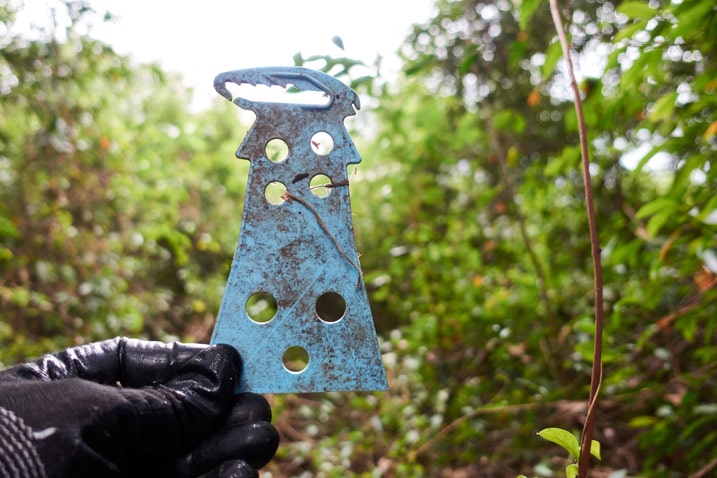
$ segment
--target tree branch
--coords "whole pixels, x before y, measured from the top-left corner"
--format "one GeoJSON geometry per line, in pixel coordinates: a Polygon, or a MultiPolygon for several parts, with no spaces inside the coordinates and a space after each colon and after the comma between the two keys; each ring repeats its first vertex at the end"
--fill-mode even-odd
{"type": "Polygon", "coordinates": [[[602,337],[604,317],[603,298],[603,283],[599,241],[597,230],[589,164],[589,154],[587,134],[580,93],[574,74],[569,44],[564,30],[562,21],[556,0],[550,0],[550,8],[552,17],[561,45],[567,68],[567,73],[573,95],[578,122],[581,156],[582,160],[582,173],[584,185],[594,272],[595,316],[595,330],[593,359],[588,410],[582,433],[580,456],[578,462],[578,478],[585,478],[589,469],[590,451],[594,429],[596,405],[602,377],[602,337]]]}

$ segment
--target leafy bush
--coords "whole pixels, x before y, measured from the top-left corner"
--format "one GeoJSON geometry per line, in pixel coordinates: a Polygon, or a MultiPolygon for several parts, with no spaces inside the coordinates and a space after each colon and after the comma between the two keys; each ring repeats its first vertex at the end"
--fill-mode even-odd
{"type": "MultiPolygon", "coordinates": [[[[373,98],[370,134],[355,133],[364,161],[351,176],[355,232],[391,387],[388,393],[270,396],[283,443],[266,476],[506,476],[562,473],[569,461],[535,433],[551,426],[574,432],[582,427],[592,354],[592,270],[578,159],[576,121],[561,72],[560,55],[545,2],[458,2],[437,0],[434,18],[414,28],[403,47],[404,74],[393,83],[354,73],[360,65],[348,59],[297,55],[294,60],[329,70],[373,98]]],[[[106,46],[78,33],[93,17],[86,5],[68,2],[72,24],[64,34],[8,35],[0,53],[0,361],[6,364],[75,343],[121,334],[163,339],[206,340],[212,327],[238,233],[247,164],[232,157],[244,130],[230,104],[220,104],[201,114],[187,110],[189,97],[180,80],[152,66],[135,66],[106,46]]],[[[606,319],[603,384],[595,437],[603,446],[595,476],[707,476],[717,463],[714,404],[717,312],[717,238],[715,80],[715,6],[707,0],[676,2],[572,2],[569,31],[584,77],[581,84],[593,155],[591,159],[605,278],[606,319]]],[[[2,20],[12,34],[13,10],[3,3],[2,20]]]]}
{"type": "MultiPolygon", "coordinates": [[[[192,115],[186,107],[191,97],[179,80],[152,66],[136,67],[104,45],[77,32],[93,12],[76,10],[72,2],[67,8],[74,22],[63,35],[50,30],[36,32],[33,40],[18,35],[8,38],[2,49],[2,85],[6,90],[0,98],[0,182],[0,362],[10,363],[41,352],[117,334],[140,335],[161,339],[176,337],[207,340],[236,239],[246,168],[231,157],[242,128],[233,115],[222,108],[192,115]]],[[[12,17],[5,6],[8,28],[12,32],[12,17]]]]}

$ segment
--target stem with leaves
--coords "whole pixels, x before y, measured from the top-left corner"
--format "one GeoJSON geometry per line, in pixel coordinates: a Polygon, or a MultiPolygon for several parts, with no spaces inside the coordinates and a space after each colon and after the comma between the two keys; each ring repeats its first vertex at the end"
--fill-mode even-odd
{"type": "Polygon", "coordinates": [[[602,337],[604,317],[603,298],[603,284],[601,260],[601,252],[597,230],[595,212],[589,167],[589,154],[587,134],[580,93],[574,73],[570,50],[570,45],[567,39],[556,0],[550,0],[550,8],[553,20],[561,45],[567,68],[567,73],[573,95],[578,122],[581,156],[582,160],[582,171],[585,193],[594,272],[595,318],[595,332],[592,371],[587,413],[582,432],[580,454],[578,462],[578,478],[585,478],[589,469],[590,449],[594,430],[596,406],[602,377],[602,337]]]}

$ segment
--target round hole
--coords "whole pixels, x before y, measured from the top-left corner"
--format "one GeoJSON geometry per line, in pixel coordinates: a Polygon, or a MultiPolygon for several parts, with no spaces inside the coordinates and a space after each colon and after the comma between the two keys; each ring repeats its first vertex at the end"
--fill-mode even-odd
{"type": "Polygon", "coordinates": [[[334,292],[326,292],[319,297],[316,302],[316,312],[318,316],[322,321],[330,323],[336,322],[343,318],[346,311],[346,303],[342,296],[334,292]]]}
{"type": "Polygon", "coordinates": [[[330,192],[330,187],[327,187],[327,185],[332,183],[331,179],[327,176],[323,174],[317,174],[311,179],[310,184],[310,189],[315,196],[320,197],[326,197],[330,192]]]}
{"type": "Polygon", "coordinates": [[[284,202],[283,196],[286,190],[286,187],[283,183],[276,181],[268,183],[264,191],[267,202],[274,205],[278,205],[284,202]]]}
{"type": "Polygon", "coordinates": [[[321,156],[326,156],[333,150],[334,146],[334,142],[332,136],[328,133],[324,131],[319,131],[312,136],[311,141],[311,146],[313,151],[317,154],[321,156]]]}
{"type": "Polygon", "coordinates": [[[252,294],[247,301],[245,307],[247,314],[252,321],[259,323],[266,323],[272,320],[276,314],[277,310],[277,304],[275,299],[271,294],[262,291],[252,294]]]}
{"type": "Polygon", "coordinates": [[[307,351],[303,347],[297,346],[287,348],[282,357],[283,363],[288,372],[299,373],[303,371],[307,368],[309,361],[309,356],[307,351]]]}
{"type": "Polygon", "coordinates": [[[287,158],[289,153],[289,149],[287,143],[281,139],[275,138],[267,142],[265,149],[266,157],[270,160],[274,162],[279,162],[283,161],[287,158]]]}

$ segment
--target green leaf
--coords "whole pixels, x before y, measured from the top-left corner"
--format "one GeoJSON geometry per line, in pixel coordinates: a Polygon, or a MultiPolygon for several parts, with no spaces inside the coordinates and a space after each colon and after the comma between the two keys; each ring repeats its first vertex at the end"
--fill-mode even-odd
{"type": "Polygon", "coordinates": [[[547,164],[544,171],[547,176],[557,176],[561,174],[565,174],[570,170],[576,167],[580,161],[580,147],[578,146],[570,145],[565,147],[560,155],[550,160],[547,164]]]}
{"type": "Polygon", "coordinates": [[[674,112],[676,101],[678,94],[676,91],[672,91],[659,98],[653,105],[649,113],[649,118],[653,123],[671,118],[674,112]]]}
{"type": "Polygon", "coordinates": [[[566,478],[576,478],[578,475],[578,465],[576,464],[571,464],[566,467],[565,473],[566,471],[566,478]]]}
{"type": "Polygon", "coordinates": [[[710,415],[717,415],[717,403],[707,403],[703,404],[700,404],[694,407],[693,411],[695,414],[710,415]]]}
{"type": "Polygon", "coordinates": [[[498,130],[505,131],[512,131],[520,135],[524,131],[526,123],[525,119],[520,113],[510,110],[499,110],[493,117],[493,124],[498,130]]]}
{"type": "Polygon", "coordinates": [[[632,24],[627,25],[620,29],[615,36],[613,41],[617,42],[623,39],[627,39],[632,37],[636,33],[644,29],[647,24],[647,20],[643,20],[632,24]]]}
{"type": "Polygon", "coordinates": [[[428,54],[426,55],[422,55],[416,60],[409,63],[404,69],[404,74],[407,76],[411,76],[420,73],[436,64],[437,60],[436,56],[432,54],[428,54]]]}
{"type": "Polygon", "coordinates": [[[538,435],[547,440],[557,444],[563,448],[576,460],[579,456],[579,444],[577,439],[573,434],[566,430],[559,428],[553,427],[544,429],[537,433],[538,435]]]}
{"type": "Polygon", "coordinates": [[[462,76],[470,72],[473,67],[480,56],[480,53],[477,48],[467,48],[465,55],[459,66],[459,71],[462,76]]]}
{"type": "Polygon", "coordinates": [[[12,288],[8,290],[10,291],[9,299],[10,303],[14,304],[20,307],[27,307],[30,302],[30,293],[27,289],[23,288],[12,288]]]}
{"type": "Polygon", "coordinates": [[[657,10],[652,9],[647,2],[639,1],[621,3],[617,8],[617,12],[621,13],[632,19],[640,18],[638,19],[650,18],[654,16],[657,10]]]}
{"type": "Polygon", "coordinates": [[[539,7],[543,0],[521,0],[518,10],[519,12],[519,25],[521,30],[525,30],[529,21],[532,17],[537,8],[539,7]]]}
{"type": "Polygon", "coordinates": [[[635,168],[635,173],[640,173],[644,167],[649,161],[653,157],[658,153],[662,151],[662,145],[658,145],[654,147],[642,158],[640,160],[635,168]]]}
{"type": "Polygon", "coordinates": [[[700,2],[684,2],[676,7],[674,13],[677,18],[677,24],[670,32],[670,38],[676,38],[682,36],[690,36],[704,27],[703,23],[710,21],[710,14],[714,6],[713,2],[702,1],[700,2]]]}
{"type": "Polygon", "coordinates": [[[8,219],[1,215],[0,216],[0,238],[4,237],[15,238],[19,237],[20,233],[11,220],[8,219]]]}
{"type": "Polygon", "coordinates": [[[624,72],[620,81],[620,87],[627,91],[636,91],[639,86],[644,82],[647,75],[647,71],[655,64],[659,65],[661,60],[662,51],[659,49],[653,49],[655,50],[646,51],[641,54],[628,69],[624,72]]]}
{"type": "Polygon", "coordinates": [[[352,89],[356,89],[360,86],[364,85],[365,84],[370,86],[371,82],[373,81],[374,77],[369,75],[365,75],[367,76],[362,76],[353,80],[352,80],[350,85],[352,89]]]}
{"type": "Polygon", "coordinates": [[[552,75],[555,68],[558,62],[562,56],[562,51],[561,47],[560,42],[556,40],[548,48],[546,52],[546,58],[541,71],[543,79],[547,79],[552,75]]]}
{"type": "Polygon", "coordinates": [[[297,53],[293,55],[293,59],[294,65],[299,67],[303,66],[304,62],[301,52],[297,52],[297,53]]]}
{"type": "Polygon", "coordinates": [[[638,416],[630,420],[628,424],[631,428],[643,428],[652,427],[655,423],[657,421],[657,417],[646,415],[638,416]]]}
{"type": "Polygon", "coordinates": [[[671,211],[679,207],[678,203],[674,199],[670,198],[663,197],[654,200],[646,204],[639,209],[636,214],[635,217],[639,219],[645,218],[653,215],[660,211],[664,211],[666,210],[671,211]]]}
{"type": "Polygon", "coordinates": [[[680,197],[683,193],[682,187],[688,187],[691,183],[691,172],[702,167],[704,163],[704,158],[700,155],[687,155],[676,169],[671,190],[674,191],[676,197],[680,197]]]}
{"type": "Polygon", "coordinates": [[[509,64],[518,69],[522,60],[526,57],[526,53],[528,50],[528,45],[526,41],[521,41],[515,40],[509,47],[509,64]]]}
{"type": "Polygon", "coordinates": [[[707,223],[707,219],[717,208],[717,196],[712,196],[701,210],[695,217],[697,220],[702,221],[707,223]]]}
{"type": "Polygon", "coordinates": [[[652,216],[648,222],[647,221],[646,229],[648,233],[651,237],[655,237],[659,233],[662,228],[674,215],[669,211],[660,211],[660,212],[652,216]]]}
{"type": "Polygon", "coordinates": [[[332,37],[331,41],[342,50],[344,50],[344,46],[343,41],[341,37],[337,35],[337,36],[332,37]]]}
{"type": "Polygon", "coordinates": [[[601,447],[600,442],[596,440],[592,440],[591,442],[590,453],[592,456],[599,460],[601,460],[601,447]]]}

